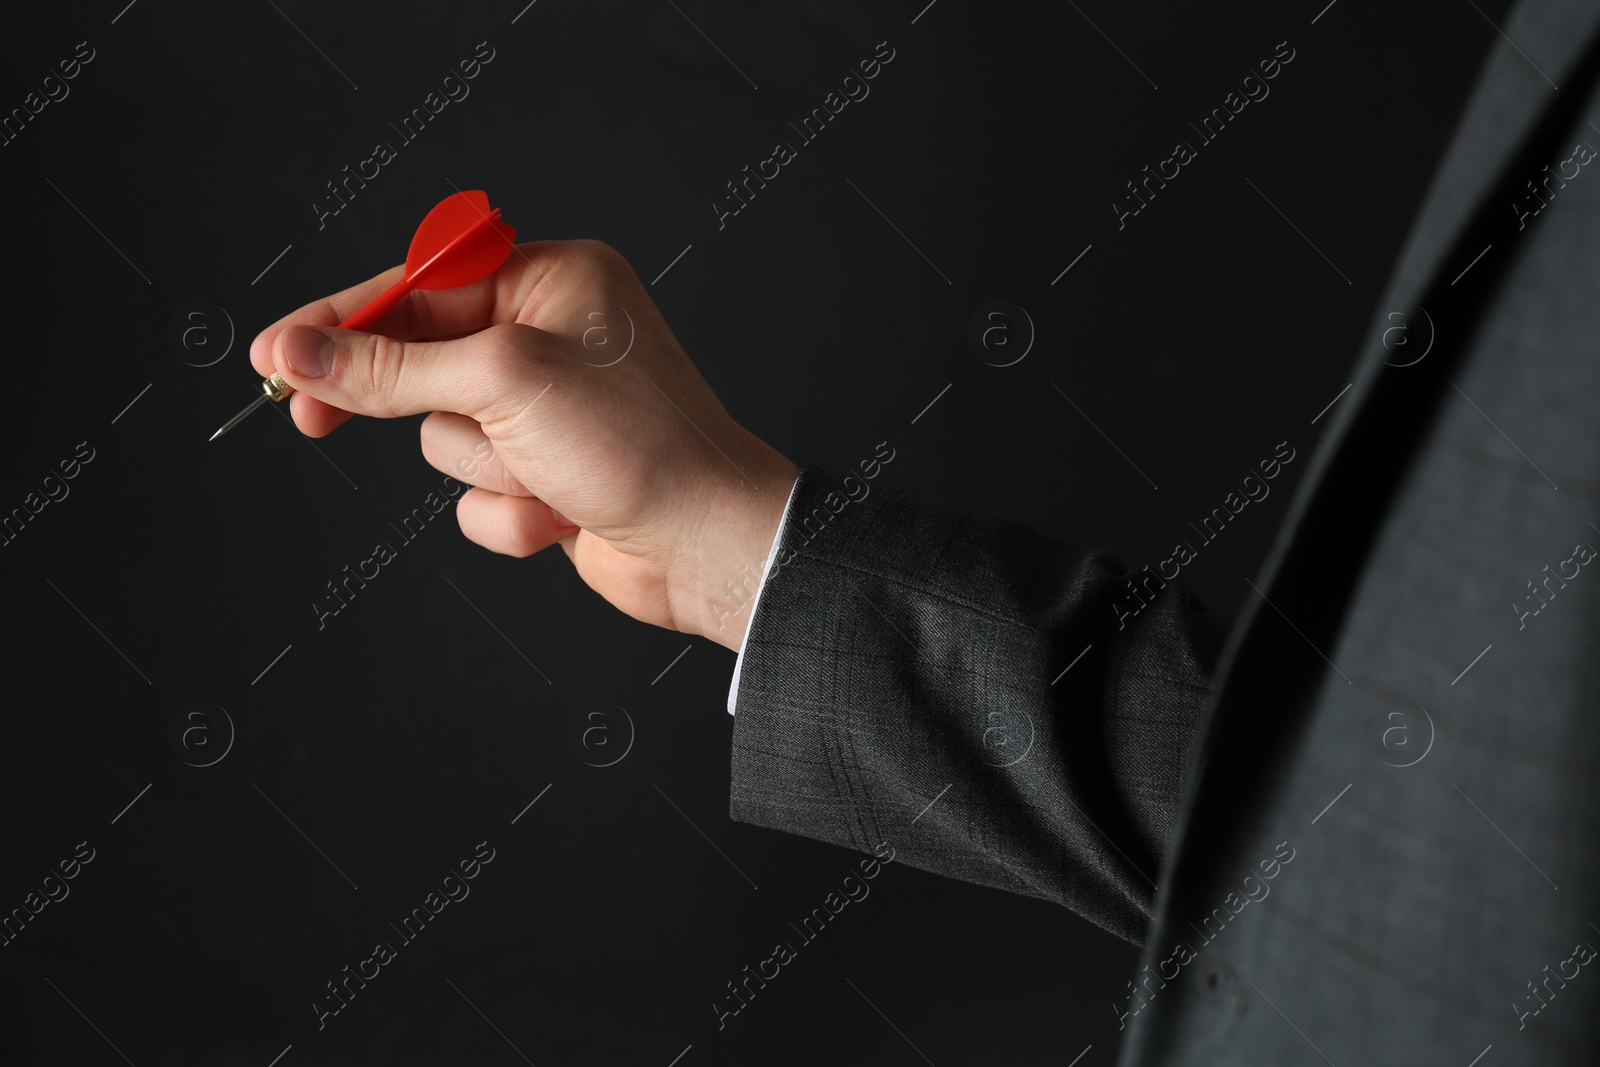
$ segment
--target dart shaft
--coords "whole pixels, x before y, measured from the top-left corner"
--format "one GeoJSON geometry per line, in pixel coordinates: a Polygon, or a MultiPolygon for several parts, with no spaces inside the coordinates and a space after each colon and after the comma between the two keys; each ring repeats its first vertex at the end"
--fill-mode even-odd
{"type": "Polygon", "coordinates": [[[404,277],[378,296],[338,324],[339,328],[366,331],[386,312],[406,296],[414,286],[410,279],[404,277]]]}

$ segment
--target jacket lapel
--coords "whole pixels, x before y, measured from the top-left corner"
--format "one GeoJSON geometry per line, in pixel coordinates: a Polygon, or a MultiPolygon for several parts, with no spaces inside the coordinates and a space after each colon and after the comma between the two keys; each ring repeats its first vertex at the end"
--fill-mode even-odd
{"type": "MultiPolygon", "coordinates": [[[[1591,87],[1591,44],[1600,28],[1600,4],[1546,1],[1521,4],[1498,26],[1485,64],[1375,313],[1348,393],[1334,405],[1329,425],[1292,500],[1257,582],[1265,596],[1280,604],[1286,558],[1307,533],[1305,522],[1320,494],[1328,493],[1328,474],[1379,386],[1408,371],[1381,342],[1390,312],[1401,311],[1421,320],[1418,305],[1447,292],[1457,298],[1470,288],[1466,281],[1456,290],[1453,280],[1484,281],[1515,251],[1516,216],[1509,195],[1503,205],[1490,201],[1538,126],[1580,106],[1591,87]],[[1506,213],[1493,241],[1475,243],[1486,210],[1506,213]]],[[[1251,595],[1238,617],[1222,657],[1216,685],[1201,730],[1196,759],[1175,824],[1175,841],[1165,863],[1145,963],[1176,919],[1168,913],[1205,869],[1205,852],[1229,806],[1222,802],[1234,784],[1205,772],[1214,763],[1219,733],[1237,735],[1240,718],[1261,713],[1246,676],[1265,669],[1260,656],[1249,655],[1264,617],[1282,625],[1260,596],[1251,595]]],[[[1391,456],[1396,467],[1406,462],[1406,453],[1391,456]]],[[[1539,177],[1538,164],[1523,177],[1539,177]]],[[[1600,129],[1591,142],[1600,148],[1600,129]]],[[[1540,160],[1552,163],[1568,153],[1540,160]]]]}
{"type": "MultiPolygon", "coordinates": [[[[1414,329],[1425,320],[1417,308],[1422,295],[1469,270],[1492,268],[1494,259],[1512,253],[1511,242],[1495,242],[1476,263],[1477,251],[1456,249],[1459,238],[1530,131],[1564,96],[1559,87],[1578,71],[1588,44],[1600,27],[1600,4],[1564,2],[1524,2],[1500,26],[1451,142],[1426,196],[1368,331],[1350,392],[1334,406],[1330,425],[1318,445],[1264,563],[1258,585],[1272,599],[1285,558],[1302,533],[1302,524],[1356,418],[1384,374],[1404,374],[1406,369],[1385,362],[1395,356],[1381,343],[1392,311],[1406,312],[1414,329]]],[[[1237,619],[1219,665],[1218,680],[1197,752],[1201,766],[1192,777],[1179,816],[1179,828],[1188,822],[1220,709],[1227,704],[1227,687],[1240,651],[1262,616],[1262,597],[1250,597],[1237,619]]],[[[1506,198],[1506,219],[1516,222],[1512,202],[1506,198]]],[[[1600,148],[1599,129],[1593,143],[1600,148]]]]}
{"type": "MultiPolygon", "coordinates": [[[[1476,270],[1514,250],[1502,241],[1474,262],[1475,249],[1452,259],[1452,246],[1521,142],[1542,115],[1555,103],[1583,57],[1583,49],[1600,26],[1600,3],[1522,3],[1500,27],[1478,80],[1370,324],[1350,392],[1334,406],[1324,440],[1320,441],[1270,550],[1258,585],[1270,595],[1284,555],[1296,539],[1302,521],[1359,409],[1383,374],[1401,372],[1400,360],[1382,344],[1391,311],[1407,313],[1422,345],[1435,336],[1418,309],[1418,301],[1431,285],[1450,282],[1469,268],[1476,270]]],[[[1233,636],[1237,639],[1259,614],[1259,596],[1241,614],[1233,636]]],[[[1221,679],[1225,680],[1238,640],[1225,657],[1221,679]]],[[[1507,219],[1516,219],[1509,199],[1504,206],[1507,219]]],[[[1592,142],[1600,148],[1600,129],[1592,142]]]]}

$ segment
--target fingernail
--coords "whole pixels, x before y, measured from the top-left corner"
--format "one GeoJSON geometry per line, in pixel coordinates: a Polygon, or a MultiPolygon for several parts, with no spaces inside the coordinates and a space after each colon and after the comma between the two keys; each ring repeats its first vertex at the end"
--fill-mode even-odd
{"type": "Polygon", "coordinates": [[[306,327],[290,327],[284,334],[284,350],[289,368],[298,375],[309,378],[319,378],[325,376],[333,366],[334,346],[332,340],[319,331],[306,327]]]}

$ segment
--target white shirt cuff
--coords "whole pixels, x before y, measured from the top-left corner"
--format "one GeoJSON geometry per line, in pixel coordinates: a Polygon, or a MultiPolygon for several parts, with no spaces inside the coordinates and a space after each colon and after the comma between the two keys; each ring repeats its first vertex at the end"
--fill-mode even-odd
{"type": "Polygon", "coordinates": [[[728,694],[727,709],[731,717],[735,712],[735,705],[741,670],[743,650],[755,617],[761,594],[771,568],[776,549],[781,539],[799,480],[798,475],[791,487],[782,516],[767,555],[762,574],[754,597],[751,602],[747,621],[746,634],[739,648],[728,694]]]}

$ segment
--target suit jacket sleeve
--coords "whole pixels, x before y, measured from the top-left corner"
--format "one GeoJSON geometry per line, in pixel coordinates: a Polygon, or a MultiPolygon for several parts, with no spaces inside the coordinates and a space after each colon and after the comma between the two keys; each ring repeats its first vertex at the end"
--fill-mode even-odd
{"type": "Polygon", "coordinates": [[[1062,904],[1126,940],[1142,943],[1183,786],[1187,757],[1226,634],[1227,619],[1206,612],[1180,580],[1163,580],[1153,566],[1131,574],[1105,552],[1064,544],[1000,516],[971,512],[884,485],[807,466],[799,477],[742,650],[733,732],[730,813],[733,819],[870,852],[887,842],[898,860],[929,871],[1062,904]]]}

